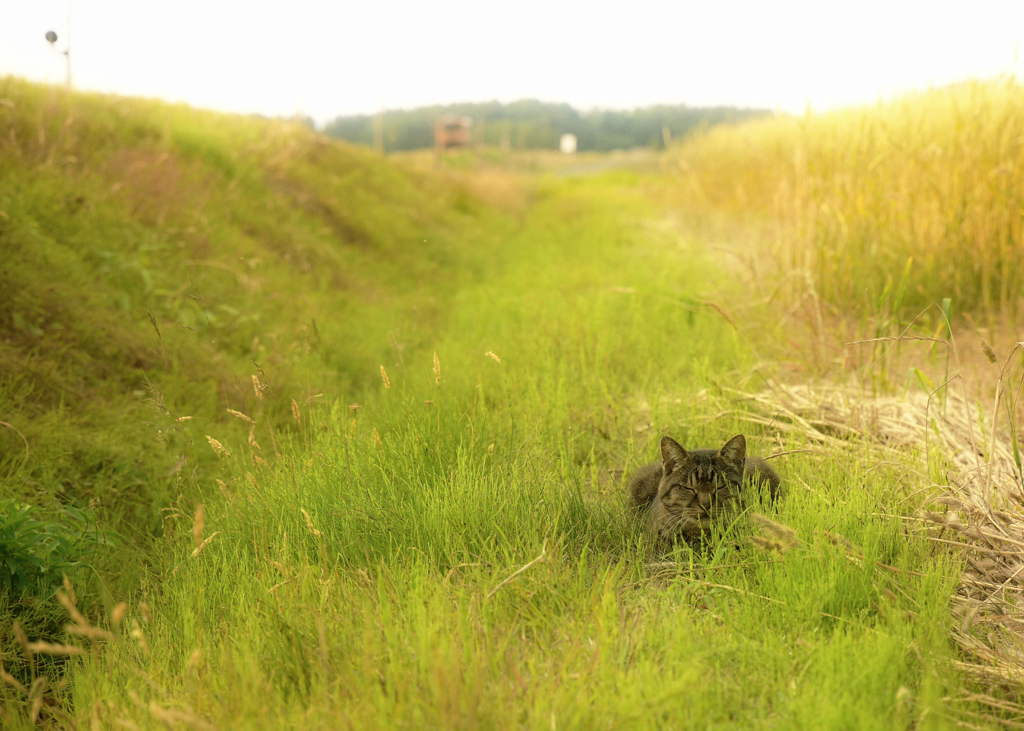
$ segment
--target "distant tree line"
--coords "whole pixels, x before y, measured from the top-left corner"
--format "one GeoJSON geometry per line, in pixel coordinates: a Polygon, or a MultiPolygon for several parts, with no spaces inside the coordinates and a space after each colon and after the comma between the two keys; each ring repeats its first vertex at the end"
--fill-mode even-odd
{"type": "Polygon", "coordinates": [[[576,134],[580,150],[602,151],[640,147],[663,147],[666,135],[675,140],[702,127],[727,122],[734,122],[768,114],[767,110],[730,107],[691,107],[683,105],[662,105],[629,110],[602,110],[580,111],[565,103],[548,103],[535,100],[522,100],[506,104],[496,102],[470,103],[423,107],[406,110],[390,110],[377,115],[340,116],[323,127],[326,134],[360,144],[371,146],[380,143],[389,151],[420,149],[434,146],[434,121],[445,115],[467,116],[473,120],[472,136],[475,143],[521,149],[557,148],[561,133],[576,134]]]}

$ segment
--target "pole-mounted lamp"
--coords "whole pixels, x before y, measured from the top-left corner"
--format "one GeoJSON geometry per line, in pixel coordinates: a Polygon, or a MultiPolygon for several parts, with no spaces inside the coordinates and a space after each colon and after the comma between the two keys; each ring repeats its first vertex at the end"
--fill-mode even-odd
{"type": "MultiPolygon", "coordinates": [[[[70,47],[69,42],[61,53],[64,57],[65,61],[65,83],[69,89],[71,85],[70,47]]],[[[56,44],[58,40],[58,36],[56,32],[52,30],[48,30],[44,36],[46,40],[52,47],[56,49],[56,44]]]]}

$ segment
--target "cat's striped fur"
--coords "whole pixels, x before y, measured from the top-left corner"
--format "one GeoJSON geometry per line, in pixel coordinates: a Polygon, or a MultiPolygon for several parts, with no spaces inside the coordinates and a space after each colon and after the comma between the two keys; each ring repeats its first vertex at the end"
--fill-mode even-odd
{"type": "Polygon", "coordinates": [[[773,499],[778,493],[781,482],[779,476],[763,459],[746,456],[746,442],[743,435],[737,435],[726,442],[721,449],[700,449],[688,451],[672,438],[665,435],[661,441],[662,460],[642,467],[631,479],[629,486],[631,505],[644,514],[650,529],[661,541],[669,542],[680,539],[695,540],[706,534],[712,525],[741,502],[745,491],[756,485],[764,485],[773,499]]]}

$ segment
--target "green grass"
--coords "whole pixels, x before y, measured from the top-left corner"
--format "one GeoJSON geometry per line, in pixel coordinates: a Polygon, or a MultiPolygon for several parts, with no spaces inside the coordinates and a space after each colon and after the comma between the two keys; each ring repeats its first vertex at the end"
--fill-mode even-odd
{"type": "MultiPolygon", "coordinates": [[[[154,212],[159,199],[144,195],[133,209],[99,172],[66,173],[19,136],[17,166],[0,178],[1,242],[14,259],[1,295],[44,335],[25,333],[5,355],[21,365],[21,375],[2,370],[3,417],[28,437],[29,458],[8,458],[3,489],[56,514],[62,503],[83,505],[98,524],[129,539],[96,548],[92,571],[73,574],[86,617],[116,634],[109,642],[62,635],[62,610],[42,592],[0,605],[4,625],[17,617],[37,635],[81,645],[87,652],[58,664],[27,659],[8,638],[3,662],[23,681],[50,678],[43,717],[59,724],[297,728],[942,728],[955,726],[968,680],[953,665],[948,602],[959,575],[959,558],[937,550],[900,517],[916,510],[929,481],[905,461],[858,443],[842,454],[792,455],[777,462],[787,489],[777,505],[752,505],[795,530],[800,543],[783,554],[756,549],[749,515],[739,516],[707,550],[658,553],[625,509],[623,472],[654,458],[659,437],[669,432],[688,446],[711,446],[742,430],[757,453],[807,446],[748,428],[727,388],[759,388],[759,341],[698,302],[709,296],[743,297],[699,242],[679,240],[639,192],[644,178],[635,172],[529,183],[528,207],[502,210],[442,176],[408,171],[364,153],[262,122],[82,97],[75,118],[95,140],[111,114],[109,155],[125,146],[129,130],[212,184],[191,203],[154,212]],[[28,213],[83,186],[102,200],[84,215],[28,213]],[[90,482],[79,482],[87,460],[60,452],[65,442],[107,457],[90,482]],[[254,359],[272,388],[258,401],[250,385],[254,359]],[[248,424],[223,412],[228,407],[256,418],[257,451],[248,440],[248,424]],[[281,175],[304,186],[302,195],[281,197],[281,175]],[[67,317],[28,317],[37,301],[67,317]],[[289,151],[259,143],[273,133],[284,135],[289,151]],[[231,455],[217,459],[205,436],[221,441],[231,455]],[[120,600],[129,604],[120,625],[108,618],[120,600]],[[197,504],[206,506],[202,532],[193,532],[197,504]],[[183,454],[191,467],[166,476],[183,454]]],[[[27,725],[31,702],[9,683],[0,690],[5,725],[27,725]]],[[[28,109],[45,91],[6,81],[0,93],[28,109]]]]}
{"type": "MultiPolygon", "coordinates": [[[[320,400],[345,399],[373,377],[380,360],[417,343],[419,325],[439,320],[448,293],[428,286],[437,273],[478,268],[472,239],[485,228],[498,233],[515,222],[490,211],[453,182],[386,165],[374,154],[324,140],[299,126],[216,114],[152,102],[63,92],[10,79],[0,79],[0,252],[0,519],[13,591],[0,609],[0,624],[7,628],[17,616],[33,635],[55,640],[61,633],[61,612],[47,611],[55,581],[66,571],[91,605],[132,590],[150,562],[151,541],[164,532],[168,510],[191,501],[225,472],[204,437],[246,438],[249,426],[225,412],[231,408],[256,418],[255,438],[273,460],[278,437],[288,439],[292,400],[303,410],[320,400]],[[252,388],[253,373],[268,387],[260,400],[252,388]]],[[[11,632],[3,631],[0,641],[8,665],[21,667],[11,632]]]]}
{"type": "Polygon", "coordinates": [[[342,405],[315,416],[311,448],[249,480],[237,479],[207,507],[206,531],[223,531],[195,558],[187,517],[160,573],[138,598],[152,606],[153,619],[140,625],[150,649],[144,656],[130,639],[87,662],[75,674],[76,707],[99,705],[101,719],[152,720],[148,704],[187,709],[218,725],[360,727],[557,727],[759,726],[857,728],[947,725],[951,720],[942,698],[962,682],[950,668],[947,603],[958,568],[919,537],[906,537],[900,520],[873,516],[901,509],[900,467],[879,467],[871,453],[813,463],[794,461],[784,470],[790,488],[777,517],[796,529],[804,544],[782,556],[760,553],[742,538],[750,529],[742,519],[732,530],[738,537],[701,556],[680,549],[667,572],[623,509],[622,486],[606,473],[650,458],[658,434],[669,430],[694,445],[719,441],[742,427],[730,419],[711,420],[723,399],[696,394],[719,383],[744,385],[753,354],[714,313],[695,313],[667,295],[694,292],[713,271],[695,254],[636,233],[630,218],[645,212],[612,184],[553,189],[519,235],[495,246],[494,271],[455,295],[448,324],[403,363],[387,363],[392,388],[371,388],[355,418],[342,405]],[[857,563],[827,541],[826,529],[847,537],[864,556],[857,563]],[[651,401],[653,428],[635,438],[639,399],[651,401]],[[442,383],[434,383],[432,352],[440,354],[442,383]],[[923,573],[893,575],[875,562],[923,573]],[[130,688],[147,706],[124,699],[130,688]],[[502,584],[539,555],[545,558],[502,584]]]}
{"type": "MultiPolygon", "coordinates": [[[[454,250],[469,247],[456,233],[479,229],[475,211],[457,212],[451,203],[465,194],[441,180],[428,192],[421,177],[383,164],[371,154],[325,141],[300,128],[137,101],[78,95],[68,98],[54,91],[6,79],[0,86],[9,133],[0,144],[0,240],[5,256],[0,268],[0,322],[5,336],[0,348],[0,411],[10,426],[0,430],[3,475],[14,494],[37,501],[92,503],[108,518],[152,527],[159,512],[182,488],[216,471],[204,435],[230,421],[226,406],[258,416],[262,426],[288,421],[291,398],[303,403],[318,390],[335,397],[370,377],[383,351],[417,335],[407,316],[413,307],[424,322],[439,316],[444,293],[424,294],[426,280],[450,266],[454,250]],[[255,398],[249,379],[256,372],[270,387],[263,402],[255,398]]],[[[472,266],[473,254],[466,250],[459,261],[472,266]]]]}

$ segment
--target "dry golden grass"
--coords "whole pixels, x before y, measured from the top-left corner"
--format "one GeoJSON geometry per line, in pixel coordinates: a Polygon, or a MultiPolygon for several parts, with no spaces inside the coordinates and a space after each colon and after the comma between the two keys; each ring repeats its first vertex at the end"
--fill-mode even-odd
{"type": "Polygon", "coordinates": [[[218,457],[230,456],[230,450],[224,446],[222,442],[211,436],[207,435],[205,437],[211,448],[218,457]]]}
{"type": "MultiPolygon", "coordinates": [[[[1009,346],[1006,360],[997,359],[992,342],[1004,343],[1021,313],[1024,276],[1021,211],[1024,206],[1024,87],[1012,80],[958,85],[874,107],[801,118],[781,118],[714,130],[679,147],[674,158],[680,181],[675,198],[690,225],[732,241],[728,249],[743,265],[737,273],[764,297],[785,327],[783,339],[803,355],[797,369],[805,377],[809,361],[832,371],[832,382],[794,387],[777,385],[757,394],[742,394],[750,410],[740,418],[816,442],[826,451],[840,451],[853,443],[875,442],[882,460],[920,452],[920,470],[935,482],[933,508],[907,518],[938,544],[965,551],[967,565],[951,602],[955,619],[952,635],[961,651],[960,667],[997,691],[963,698],[993,711],[988,723],[1024,718],[1024,708],[1009,700],[1024,685],[1024,484],[1019,443],[1022,386],[1021,343],[1009,346]],[[888,395],[903,372],[915,373],[921,391],[888,395]],[[862,376],[862,385],[842,386],[834,382],[834,365],[862,376]],[[912,341],[931,352],[925,365],[912,341]],[[876,337],[855,336],[869,329],[876,337]]],[[[770,534],[762,539],[765,549],[779,547],[770,534]]]]}
{"type": "Polygon", "coordinates": [[[744,229],[757,240],[757,259],[770,262],[785,275],[783,291],[812,291],[839,311],[861,314],[912,313],[949,297],[956,309],[982,315],[1018,315],[1024,291],[1024,218],[1024,86],[1012,80],[966,83],[912,96],[888,104],[796,118],[783,117],[714,129],[681,145],[673,156],[677,172],[676,201],[682,211],[703,225],[728,226],[731,239],[744,229]]]}

